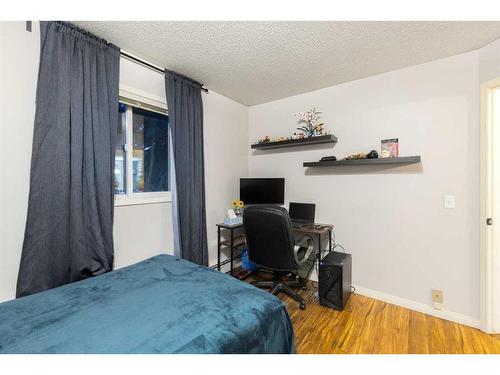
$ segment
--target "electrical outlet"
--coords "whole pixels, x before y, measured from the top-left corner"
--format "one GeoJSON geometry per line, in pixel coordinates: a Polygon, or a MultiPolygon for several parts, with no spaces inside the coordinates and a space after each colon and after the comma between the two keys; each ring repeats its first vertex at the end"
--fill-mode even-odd
{"type": "Polygon", "coordinates": [[[441,310],[442,309],[443,299],[443,291],[441,290],[436,289],[432,289],[432,298],[433,304],[435,309],[441,310]]]}
{"type": "Polygon", "coordinates": [[[432,289],[432,301],[435,302],[439,303],[443,303],[443,294],[442,290],[432,289]]]}

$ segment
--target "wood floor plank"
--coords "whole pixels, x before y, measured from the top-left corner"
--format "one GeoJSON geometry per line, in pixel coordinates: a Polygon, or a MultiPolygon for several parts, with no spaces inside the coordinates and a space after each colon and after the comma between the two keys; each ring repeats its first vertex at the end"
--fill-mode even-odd
{"type": "Polygon", "coordinates": [[[476,329],[414,311],[356,294],[352,294],[344,311],[339,311],[321,306],[312,295],[315,289],[315,284],[309,284],[309,290],[300,291],[307,304],[306,310],[300,310],[297,302],[283,294],[278,295],[286,304],[294,327],[296,352],[307,354],[440,354],[481,354],[491,353],[500,354],[500,336],[488,335],[476,329]]]}
{"type": "Polygon", "coordinates": [[[390,304],[381,304],[383,307],[380,319],[380,324],[375,335],[375,344],[371,353],[380,354],[407,354],[409,351],[409,310],[390,304]]]}

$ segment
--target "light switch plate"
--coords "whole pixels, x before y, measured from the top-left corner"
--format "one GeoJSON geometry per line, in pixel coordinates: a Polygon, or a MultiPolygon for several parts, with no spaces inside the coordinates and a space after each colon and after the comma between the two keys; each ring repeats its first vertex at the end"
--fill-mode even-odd
{"type": "Polygon", "coordinates": [[[444,208],[449,209],[453,209],[456,207],[455,196],[456,195],[446,194],[444,196],[444,208]]]}

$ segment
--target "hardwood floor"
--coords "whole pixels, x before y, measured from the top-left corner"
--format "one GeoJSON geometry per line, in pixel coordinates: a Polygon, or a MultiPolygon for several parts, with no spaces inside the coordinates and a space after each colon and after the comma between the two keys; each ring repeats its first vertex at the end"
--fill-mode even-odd
{"type": "Polygon", "coordinates": [[[286,304],[294,327],[296,352],[307,354],[331,353],[396,354],[445,354],[500,353],[500,336],[492,336],[475,329],[420,313],[356,294],[352,294],[344,311],[339,311],[320,306],[311,295],[312,287],[307,291],[300,291],[307,303],[307,310],[300,310],[297,303],[284,294],[278,295],[286,304]]]}

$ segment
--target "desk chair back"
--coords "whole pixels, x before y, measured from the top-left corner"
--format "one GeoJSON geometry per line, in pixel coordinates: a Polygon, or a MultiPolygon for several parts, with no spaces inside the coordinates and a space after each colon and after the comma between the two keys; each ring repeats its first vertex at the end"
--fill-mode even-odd
{"type": "Polygon", "coordinates": [[[294,252],[295,242],[289,215],[287,209],[277,206],[251,206],[244,209],[243,214],[243,222],[249,259],[253,262],[263,267],[276,271],[289,271],[297,268],[298,264],[294,252]]]}

